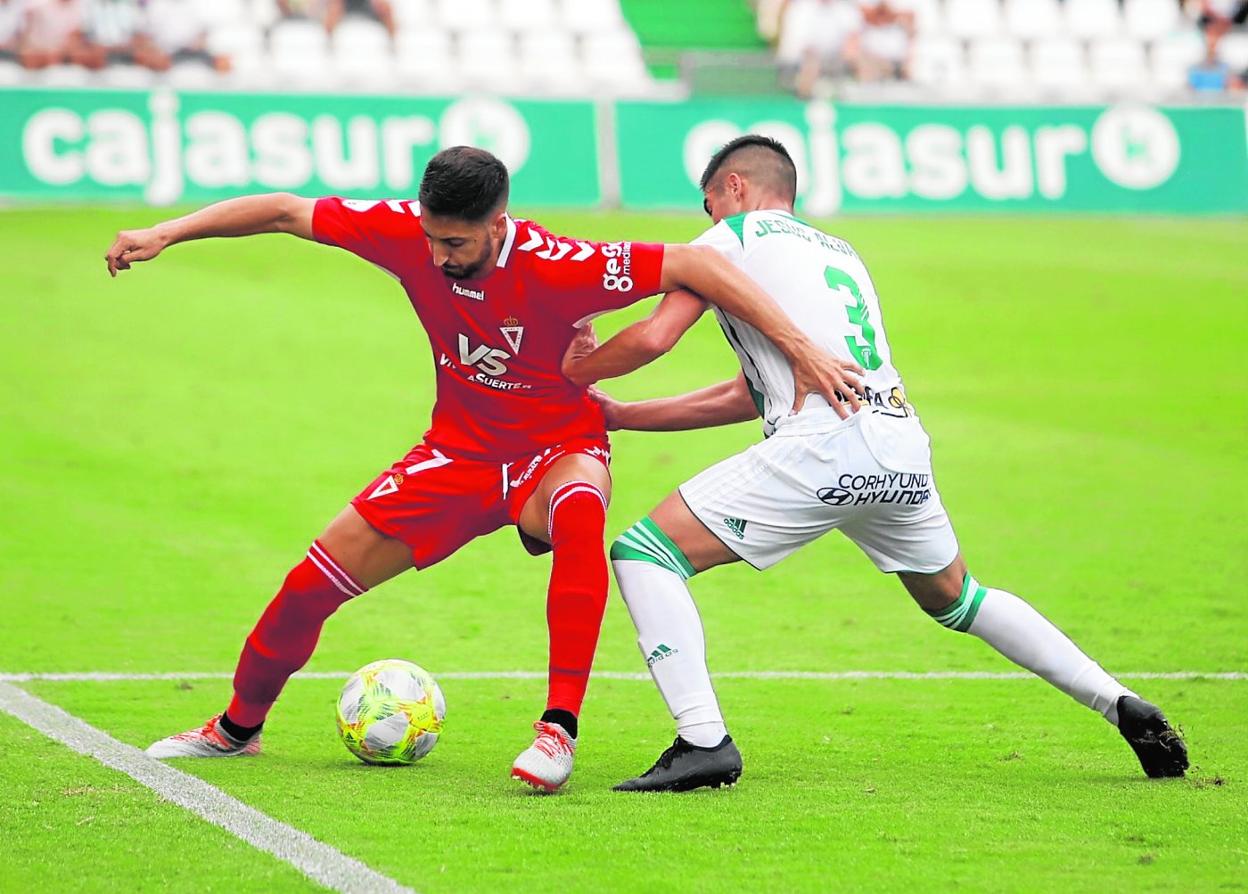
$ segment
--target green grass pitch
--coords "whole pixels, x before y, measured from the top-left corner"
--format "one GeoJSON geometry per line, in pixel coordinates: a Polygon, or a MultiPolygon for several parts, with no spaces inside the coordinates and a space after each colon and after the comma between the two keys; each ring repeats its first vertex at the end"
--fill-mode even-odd
{"type": "MultiPolygon", "coordinates": [[[[294,679],[271,718],[261,759],[180,765],[225,791],[419,891],[569,891],[1248,891],[1248,680],[1130,680],[1185,729],[1195,767],[1186,781],[1149,782],[1112,728],[1036,680],[721,680],[718,690],[747,767],[735,790],[678,796],[616,796],[609,785],[644,769],[673,735],[662,702],[649,682],[600,678],[591,683],[576,774],[563,795],[534,797],[505,777],[543,703],[541,681],[446,679],[448,730],[432,755],[412,769],[365,768],[335,741],[336,680],[294,679]]],[[[0,672],[229,672],[248,629],[286,571],[346,499],[422,435],[432,400],[429,348],[402,294],[382,273],[343,253],[280,236],[185,245],[110,282],[101,259],[116,229],[155,222],[156,210],[61,209],[0,212],[4,261],[0,339],[0,672]]],[[[878,282],[896,363],[934,441],[937,479],[976,577],[1027,597],[1113,672],[1248,671],[1248,532],[1247,223],[1230,221],[1059,219],[845,219],[828,226],[858,246],[878,282]]],[[[0,713],[0,890],[291,891],[315,888],[302,874],[0,713]]],[[[694,580],[715,670],[1012,671],[980,641],[939,629],[848,543],[832,535],[765,575],[734,566],[694,580]]],[[[438,673],[543,669],[545,559],[533,560],[502,530],[425,573],[406,575],[346,607],[329,623],[309,671],[346,671],[381,657],[407,657],[438,673]]],[[[27,690],[134,746],[200,722],[225,703],[228,681],[24,682],[27,690]]],[[[612,537],[688,476],[759,437],[749,424],[683,435],[616,434],[612,537]]],[[[609,389],[627,398],[673,393],[734,375],[732,353],[706,319],[668,357],[609,389]]],[[[541,214],[544,224],[577,235],[685,241],[703,226],[694,216],[541,214]]],[[[644,672],[623,603],[610,601],[596,669],[644,672]]],[[[645,310],[602,319],[607,334],[645,310]]]]}

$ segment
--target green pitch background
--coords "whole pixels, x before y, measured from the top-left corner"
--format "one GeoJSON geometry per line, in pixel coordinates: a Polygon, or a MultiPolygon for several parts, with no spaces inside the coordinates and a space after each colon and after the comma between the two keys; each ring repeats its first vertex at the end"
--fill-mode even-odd
{"type": "MultiPolygon", "coordinates": [[[[559,797],[533,797],[505,777],[543,703],[541,682],[445,680],[449,729],[432,756],[410,770],[364,768],[337,744],[331,715],[337,682],[295,679],[273,715],[260,760],[181,765],[240,799],[421,891],[888,890],[1248,891],[1248,681],[1134,681],[1186,730],[1195,766],[1187,781],[1148,782],[1113,729],[1038,681],[721,681],[720,697],[747,761],[736,790],[638,798],[611,794],[609,784],[645,768],[672,736],[664,707],[649,682],[598,680],[591,685],[576,776],[559,797]]],[[[101,258],[117,228],[154,223],[160,212],[79,209],[1,213],[0,362],[0,672],[225,672],[274,587],[343,502],[422,435],[432,398],[428,343],[389,277],[343,253],[280,236],[185,245],[110,282],[101,258]]],[[[976,576],[1029,598],[1112,671],[1247,671],[1248,336],[1248,223],[1211,221],[847,219],[828,226],[861,249],[881,291],[894,358],[935,442],[938,482],[976,576]]],[[[304,890],[313,886],[293,870],[0,713],[0,890],[304,890]]],[[[831,536],[765,575],[734,566],[694,580],[715,670],[1012,670],[980,641],[939,629],[848,543],[831,536]]],[[[436,569],[404,576],[346,607],[329,623],[309,670],[347,671],[379,657],[410,657],[434,672],[542,670],[545,658],[544,590],[549,560],[531,560],[505,530],[477,541],[436,569]]],[[[28,690],[135,746],[201,722],[225,703],[229,682],[24,683],[28,690]]],[[[619,532],[687,476],[758,438],[751,424],[685,435],[616,434],[611,534],[619,532]]],[[[678,392],[732,376],[733,355],[707,319],[669,357],[610,388],[625,398],[678,392]]],[[[600,238],[687,240],[703,227],[697,217],[540,215],[553,229],[600,238]]],[[[611,599],[596,668],[644,671],[622,602],[611,599]]],[[[644,310],[602,320],[607,334],[644,310]]]]}

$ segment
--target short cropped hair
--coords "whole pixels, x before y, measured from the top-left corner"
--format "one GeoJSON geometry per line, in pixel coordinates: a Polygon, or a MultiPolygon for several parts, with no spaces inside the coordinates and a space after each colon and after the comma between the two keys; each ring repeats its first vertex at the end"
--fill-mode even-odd
{"type": "Polygon", "coordinates": [[[713,155],[701,176],[700,188],[705,193],[720,173],[737,173],[744,178],[766,187],[791,201],[796,198],[797,186],[796,167],[787,149],[777,140],[758,134],[747,134],[733,139],[713,155]]]}
{"type": "Polygon", "coordinates": [[[506,167],[496,156],[485,150],[467,146],[455,146],[440,151],[429,161],[422,178],[418,198],[421,209],[437,216],[443,216],[477,223],[506,206],[509,194],[509,177],[506,167]]]}

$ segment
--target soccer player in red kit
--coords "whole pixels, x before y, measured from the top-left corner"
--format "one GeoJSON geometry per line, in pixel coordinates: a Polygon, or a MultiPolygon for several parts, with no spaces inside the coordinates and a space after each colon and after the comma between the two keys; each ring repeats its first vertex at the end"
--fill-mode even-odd
{"type": "Polygon", "coordinates": [[[202,727],[158,741],[147,750],[154,757],[251,755],[259,752],[261,727],[288,678],[309,660],[326,619],[344,603],[411,567],[426,569],[476,537],[513,524],[531,554],[554,550],[547,604],[549,635],[548,700],[533,744],[516,758],[511,775],[543,790],[558,790],[571,774],[581,709],[609,587],[603,538],[609,488],[609,449],[602,411],[585,390],[561,376],[562,357],[586,319],[680,285],[754,324],[792,356],[799,395],[817,391],[833,402],[857,385],[852,368],[817,350],[760,288],[714,252],[686,245],[600,243],[561,237],[506,213],[509,181],[505,165],[485,150],[456,146],[436,154],[423,175],[418,202],[308,199],[280,193],[229,200],[151,228],[119,233],[106,258],[111,274],[154,257],[169,245],[198,238],[284,232],[347,249],[387,271],[401,283],[430,340],[436,366],[436,398],[431,425],[420,444],[367,485],[328,526],[290,573],[247,639],[234,676],[234,696],[226,709],[202,727]]]}

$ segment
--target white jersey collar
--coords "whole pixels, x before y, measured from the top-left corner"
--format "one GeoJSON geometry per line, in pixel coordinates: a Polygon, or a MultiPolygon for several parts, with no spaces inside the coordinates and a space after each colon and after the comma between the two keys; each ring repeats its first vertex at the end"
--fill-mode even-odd
{"type": "Polygon", "coordinates": [[[508,215],[506,216],[507,232],[496,265],[497,268],[505,268],[514,244],[517,231],[517,223],[508,215]]]}

